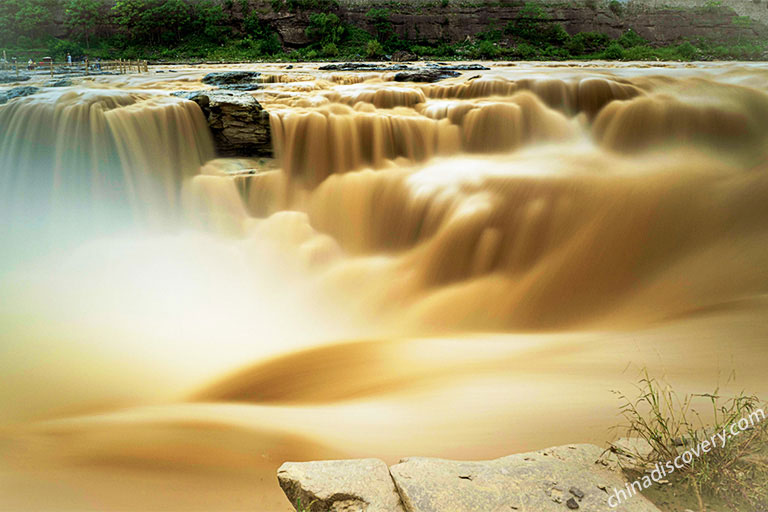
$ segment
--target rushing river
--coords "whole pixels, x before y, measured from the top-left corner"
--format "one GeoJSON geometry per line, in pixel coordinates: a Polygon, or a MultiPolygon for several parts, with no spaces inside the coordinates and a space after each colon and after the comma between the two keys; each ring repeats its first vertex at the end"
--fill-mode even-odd
{"type": "Polygon", "coordinates": [[[477,459],[572,442],[607,443],[618,420],[614,389],[630,391],[642,367],[667,378],[682,392],[708,392],[735,372],[730,388],[768,395],[768,69],[765,65],[733,64],[662,65],[500,64],[435,84],[397,83],[390,72],[325,72],[310,64],[239,66],[263,71],[263,87],[252,93],[270,113],[275,158],[271,159],[219,159],[198,105],[169,94],[203,88],[200,78],[217,66],[158,68],[148,74],[92,77],[67,88],[48,88],[0,107],[0,376],[0,510],[292,510],[276,483],[275,470],[283,461],[372,456],[391,462],[408,455],[477,459]]]}

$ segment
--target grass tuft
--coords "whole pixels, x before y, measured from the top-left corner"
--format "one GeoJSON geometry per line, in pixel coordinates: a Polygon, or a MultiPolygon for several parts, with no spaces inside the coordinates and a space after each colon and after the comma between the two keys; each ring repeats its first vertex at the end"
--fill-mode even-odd
{"type": "Polygon", "coordinates": [[[621,402],[620,413],[624,422],[615,429],[623,436],[644,440],[647,450],[629,450],[615,447],[614,451],[626,456],[622,461],[632,461],[625,469],[628,473],[650,471],[657,463],[664,464],[690,448],[696,447],[717,433],[729,434],[731,425],[737,425],[740,419],[749,428],[742,430],[735,428],[739,435],[729,436],[725,443],[719,443],[676,471],[669,480],[671,484],[686,487],[701,512],[711,508],[718,509],[724,506],[731,510],[768,510],[768,423],[762,410],[768,410],[757,396],[741,393],[728,397],[721,395],[719,386],[711,393],[678,395],[667,382],[652,377],[645,368],[637,385],[637,397],[632,397],[620,392],[614,392],[621,402]]]}

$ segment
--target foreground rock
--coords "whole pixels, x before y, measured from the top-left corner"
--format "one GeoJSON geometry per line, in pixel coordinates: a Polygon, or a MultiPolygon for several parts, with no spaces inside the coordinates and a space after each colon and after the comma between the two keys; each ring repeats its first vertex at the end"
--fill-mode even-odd
{"type": "Polygon", "coordinates": [[[309,512],[403,512],[403,508],[387,467],[383,461],[376,459],[325,461],[302,463],[285,463],[278,470],[278,479],[281,487],[292,504],[298,508],[299,504],[309,512]]]}
{"type": "Polygon", "coordinates": [[[434,83],[446,79],[460,76],[460,73],[451,70],[435,69],[425,69],[421,70],[398,72],[393,79],[398,82],[419,82],[434,83]]]}
{"type": "Polygon", "coordinates": [[[0,104],[4,104],[11,100],[15,98],[27,96],[37,93],[39,90],[39,88],[30,86],[22,86],[20,87],[16,87],[6,91],[0,93],[0,104]]]}
{"type": "Polygon", "coordinates": [[[254,97],[244,92],[224,90],[205,90],[199,91],[174,93],[174,95],[193,101],[199,105],[208,122],[218,153],[222,156],[249,156],[272,157],[272,148],[269,115],[254,97]]]}
{"type": "Polygon", "coordinates": [[[205,84],[217,87],[221,89],[245,91],[255,90],[260,87],[259,82],[260,72],[252,71],[229,71],[225,72],[216,72],[210,73],[204,76],[201,81],[205,84]]]}
{"type": "Polygon", "coordinates": [[[502,512],[523,511],[550,512],[573,510],[600,512],[619,510],[626,512],[659,512],[658,508],[641,495],[633,495],[617,508],[610,506],[609,500],[614,494],[614,489],[625,489],[626,481],[614,462],[603,460],[604,450],[594,445],[568,445],[535,452],[515,455],[489,461],[456,461],[428,458],[408,458],[390,467],[388,474],[383,462],[376,459],[298,463],[285,463],[278,472],[279,483],[293,505],[300,499],[303,507],[317,499],[310,512],[326,511],[449,512],[502,512]],[[396,493],[393,497],[393,482],[396,493]]]}
{"type": "MultiPolygon", "coordinates": [[[[424,458],[411,458],[391,467],[391,472],[407,512],[470,511],[534,510],[540,512],[574,509],[589,511],[605,511],[616,510],[607,503],[614,489],[624,489],[625,481],[621,473],[597,462],[603,452],[601,448],[591,445],[571,445],[524,454],[514,455],[490,461],[466,462],[424,458]]],[[[641,496],[635,496],[622,505],[622,510],[637,512],[658,512],[657,508],[641,496]]]]}

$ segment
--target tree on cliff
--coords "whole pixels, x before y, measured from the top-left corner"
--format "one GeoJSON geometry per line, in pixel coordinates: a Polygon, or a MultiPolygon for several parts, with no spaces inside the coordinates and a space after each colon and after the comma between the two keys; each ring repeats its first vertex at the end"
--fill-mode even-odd
{"type": "Polygon", "coordinates": [[[98,0],[69,0],[65,9],[65,23],[76,37],[80,38],[85,42],[86,47],[90,48],[90,38],[103,17],[103,3],[98,0]]]}
{"type": "Polygon", "coordinates": [[[182,0],[118,0],[112,10],[115,20],[126,36],[133,41],[147,43],[167,43],[178,42],[190,28],[191,17],[190,6],[182,0]]]}
{"type": "Polygon", "coordinates": [[[56,6],[56,0],[0,0],[0,44],[18,43],[22,45],[21,36],[34,40],[41,39],[46,33],[54,21],[53,11],[56,6]]]}

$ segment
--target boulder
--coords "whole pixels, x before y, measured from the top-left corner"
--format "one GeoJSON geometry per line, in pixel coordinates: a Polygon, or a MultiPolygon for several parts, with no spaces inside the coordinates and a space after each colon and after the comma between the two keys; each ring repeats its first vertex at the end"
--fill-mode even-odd
{"type": "Polygon", "coordinates": [[[419,58],[413,53],[402,50],[398,50],[393,53],[392,57],[392,61],[397,62],[404,62],[415,61],[419,58]]]}
{"type": "Polygon", "coordinates": [[[469,64],[440,64],[437,68],[442,70],[463,71],[472,71],[489,70],[490,68],[480,64],[474,63],[469,64]]]}
{"type": "Polygon", "coordinates": [[[461,75],[456,71],[440,69],[421,69],[417,70],[398,72],[393,79],[398,82],[421,82],[432,83],[459,76],[461,75]]]}
{"type": "Polygon", "coordinates": [[[202,83],[223,89],[244,91],[255,90],[260,87],[258,81],[261,73],[254,71],[228,71],[224,72],[213,72],[206,75],[201,79],[202,83]]]}
{"type": "Polygon", "coordinates": [[[361,459],[296,463],[287,462],[279,468],[277,475],[279,483],[291,503],[299,510],[299,505],[309,512],[404,512],[397,492],[385,463],[377,459],[361,459]]]}
{"type": "Polygon", "coordinates": [[[15,98],[27,96],[37,93],[39,90],[39,88],[30,86],[23,86],[19,87],[16,87],[0,93],[0,104],[4,104],[11,100],[15,98]]]}
{"type": "Polygon", "coordinates": [[[71,80],[67,78],[62,79],[49,81],[46,85],[48,87],[69,87],[74,85],[72,80],[71,80]]]}
{"type": "Polygon", "coordinates": [[[10,71],[12,72],[0,72],[0,83],[13,83],[26,81],[30,80],[30,76],[24,74],[20,74],[17,76],[16,72],[10,71]]]}
{"type": "MultiPolygon", "coordinates": [[[[574,509],[592,512],[607,512],[615,510],[608,503],[614,489],[624,489],[626,481],[619,471],[599,461],[604,450],[594,445],[569,445],[529,453],[514,455],[490,461],[466,462],[427,458],[408,458],[391,467],[390,471],[407,512],[442,512],[448,510],[459,512],[481,511],[494,512],[521,510],[534,510],[538,512],[552,512],[574,509]]],[[[660,512],[657,508],[641,495],[635,495],[620,505],[623,512],[660,512]]]]}
{"type": "Polygon", "coordinates": [[[218,153],[222,156],[253,156],[272,157],[272,151],[270,123],[269,115],[254,97],[245,92],[225,90],[204,90],[200,91],[174,93],[174,95],[193,101],[199,105],[208,122],[218,153]]]}
{"type": "Polygon", "coordinates": [[[361,62],[346,62],[348,63],[329,64],[318,67],[318,70],[329,71],[397,71],[414,70],[416,69],[404,64],[392,64],[387,66],[383,65],[361,62]]]}

